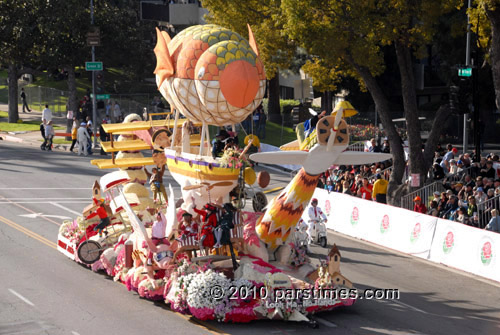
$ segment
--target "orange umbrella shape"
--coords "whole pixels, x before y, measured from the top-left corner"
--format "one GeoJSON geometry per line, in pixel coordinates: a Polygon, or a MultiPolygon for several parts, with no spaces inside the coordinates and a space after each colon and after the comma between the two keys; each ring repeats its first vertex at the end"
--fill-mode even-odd
{"type": "Polygon", "coordinates": [[[348,101],[339,101],[336,105],[332,113],[332,115],[336,115],[336,112],[340,110],[343,110],[343,117],[350,117],[355,115],[359,113],[358,112],[348,101]]]}

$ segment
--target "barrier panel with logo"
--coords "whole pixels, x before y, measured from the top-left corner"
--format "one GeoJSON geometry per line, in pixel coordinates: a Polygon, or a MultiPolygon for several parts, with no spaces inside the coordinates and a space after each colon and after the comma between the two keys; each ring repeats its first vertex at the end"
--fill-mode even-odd
{"type": "Polygon", "coordinates": [[[439,220],[431,250],[430,259],[432,261],[443,264],[494,280],[500,281],[500,261],[498,260],[500,247],[500,234],[464,225],[460,223],[442,219],[439,220]]]}
{"type": "MultiPolygon", "coordinates": [[[[382,204],[335,192],[330,193],[322,189],[317,189],[313,197],[318,199],[318,204],[328,217],[327,227],[338,232],[428,260],[446,265],[500,282],[500,264],[498,252],[500,248],[500,234],[494,233],[455,222],[434,217],[395,207],[382,204]]],[[[302,218],[307,222],[309,218],[307,209],[302,218]]]]}
{"type": "MultiPolygon", "coordinates": [[[[329,193],[318,188],[313,196],[319,200],[319,205],[325,212],[328,218],[327,227],[347,235],[365,240],[426,259],[429,253],[437,219],[433,217],[390,206],[385,205],[335,192],[329,193]]],[[[307,210],[302,218],[307,221],[307,210]]]]}

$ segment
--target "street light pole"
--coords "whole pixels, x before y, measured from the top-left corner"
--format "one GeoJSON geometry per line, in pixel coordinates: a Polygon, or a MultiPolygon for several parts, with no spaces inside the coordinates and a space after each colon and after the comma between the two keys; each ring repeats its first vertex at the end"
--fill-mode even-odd
{"type": "MultiPolygon", "coordinates": [[[[92,73],[92,104],[93,114],[92,121],[93,125],[94,143],[94,148],[96,148],[97,144],[97,117],[96,102],[95,81],[95,71],[91,71],[92,73]]],[[[94,24],[94,7],[93,0],[90,0],[90,8],[91,22],[91,26],[95,25],[94,24]]],[[[91,46],[92,62],[95,62],[95,46],[91,46]]]]}
{"type": "MultiPolygon", "coordinates": [[[[465,63],[466,67],[470,67],[470,58],[471,60],[470,53],[471,31],[471,27],[470,16],[471,15],[467,14],[467,21],[466,54],[466,59],[465,63]]],[[[467,122],[469,115],[468,113],[465,113],[463,117],[463,151],[464,155],[467,151],[468,143],[468,122],[467,122]]],[[[469,10],[472,6],[472,0],[468,0],[468,8],[469,10]]]]}

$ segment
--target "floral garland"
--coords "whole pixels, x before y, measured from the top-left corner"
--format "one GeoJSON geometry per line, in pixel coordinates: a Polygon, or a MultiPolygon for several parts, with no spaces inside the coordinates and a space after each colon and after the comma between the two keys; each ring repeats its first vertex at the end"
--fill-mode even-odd
{"type": "Polygon", "coordinates": [[[220,159],[220,163],[222,167],[228,167],[232,169],[230,170],[238,169],[243,167],[249,165],[245,155],[241,155],[241,153],[238,149],[230,148],[225,150],[221,158],[220,159]]]}

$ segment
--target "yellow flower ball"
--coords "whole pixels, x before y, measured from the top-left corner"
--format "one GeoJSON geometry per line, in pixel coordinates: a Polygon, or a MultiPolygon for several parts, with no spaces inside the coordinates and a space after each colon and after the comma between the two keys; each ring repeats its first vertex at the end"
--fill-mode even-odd
{"type": "Polygon", "coordinates": [[[251,139],[253,139],[252,145],[258,147],[260,147],[260,142],[259,138],[255,135],[250,134],[245,137],[244,142],[245,145],[249,145],[248,144],[251,139]]]}

